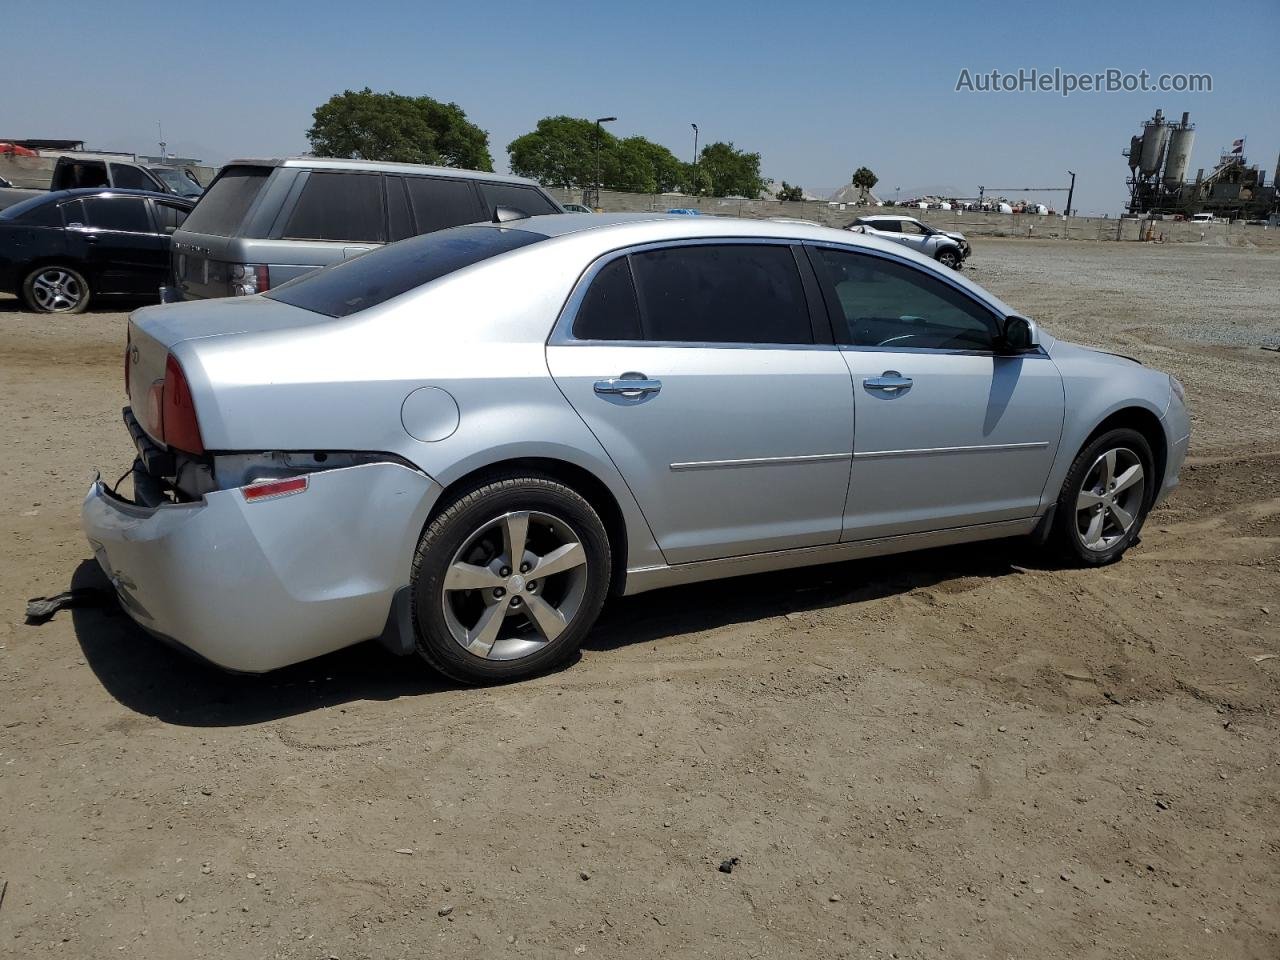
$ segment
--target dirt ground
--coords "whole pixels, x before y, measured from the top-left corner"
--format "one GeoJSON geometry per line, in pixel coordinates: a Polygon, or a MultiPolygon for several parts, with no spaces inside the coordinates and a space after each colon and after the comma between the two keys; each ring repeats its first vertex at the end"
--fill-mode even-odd
{"type": "Polygon", "coordinates": [[[1148,522],[1142,543],[1118,565],[1097,571],[1055,570],[1015,544],[991,544],[688,587],[613,602],[578,662],[558,674],[500,689],[460,689],[370,643],[262,678],[229,677],[175,655],[111,610],[65,611],[41,628],[22,625],[25,599],[100,581],[79,528],[78,506],[95,467],[123,473],[133,455],[120,419],[124,313],[41,319],[0,300],[0,496],[4,504],[0,581],[0,956],[289,958],[516,957],[1274,958],[1280,955],[1280,660],[1280,605],[1280,355],[1258,347],[1280,343],[1280,252],[1208,246],[990,240],[979,243],[969,274],[1061,336],[1137,356],[1182,378],[1195,415],[1192,456],[1180,491],[1148,522]]]}

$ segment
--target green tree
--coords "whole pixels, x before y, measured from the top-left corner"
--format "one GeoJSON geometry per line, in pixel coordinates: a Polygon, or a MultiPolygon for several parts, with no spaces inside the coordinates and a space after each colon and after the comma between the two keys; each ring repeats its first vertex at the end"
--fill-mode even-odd
{"type": "MultiPolygon", "coordinates": [[[[594,184],[596,176],[597,129],[593,121],[581,118],[558,116],[544,118],[537,123],[535,130],[516,138],[508,146],[511,170],[516,174],[533,178],[546,185],[584,188],[594,184]]],[[[681,177],[681,164],[666,147],[638,136],[619,139],[602,127],[599,132],[599,174],[603,188],[639,192],[657,192],[673,189],[681,177]]]]}
{"type": "Polygon", "coordinates": [[[732,143],[717,142],[708,145],[701,151],[694,176],[699,186],[707,185],[707,193],[716,196],[742,196],[754,199],[758,197],[765,185],[760,173],[760,154],[737,150],[732,143]]]}
{"type": "Polygon", "coordinates": [[[867,166],[860,166],[854,173],[851,180],[852,184],[860,189],[864,194],[869,192],[878,182],[878,178],[867,166]]]}
{"type": "Polygon", "coordinates": [[[802,201],[804,197],[802,186],[796,185],[789,185],[784,179],[780,190],[776,193],[776,198],[781,201],[802,201]]]}
{"type": "Polygon", "coordinates": [[[324,157],[436,164],[488,171],[493,170],[486,132],[468,120],[461,107],[453,103],[441,103],[427,96],[411,97],[393,93],[376,93],[367,87],[360,91],[348,90],[334,96],[314,111],[313,124],[307,132],[314,154],[324,157]]]}
{"type": "MultiPolygon", "coordinates": [[[[596,155],[596,125],[589,120],[564,116],[539,119],[536,129],[515,139],[507,147],[512,172],[518,175],[533,178],[545,185],[565,187],[584,187],[594,183],[596,155]]],[[[612,156],[617,140],[607,129],[600,129],[600,146],[602,171],[606,153],[612,156]]]]}

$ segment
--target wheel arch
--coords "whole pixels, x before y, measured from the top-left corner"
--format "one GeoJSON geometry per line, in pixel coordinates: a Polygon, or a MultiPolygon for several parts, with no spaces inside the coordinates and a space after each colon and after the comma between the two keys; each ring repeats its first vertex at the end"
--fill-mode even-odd
{"type": "Polygon", "coordinates": [[[582,466],[550,457],[527,456],[505,459],[476,468],[452,481],[442,490],[426,519],[424,528],[466,491],[501,477],[519,476],[536,476],[554,480],[564,484],[584,498],[599,515],[608,536],[611,554],[610,595],[620,595],[625,585],[628,541],[627,528],[621,506],[604,481],[582,466]]]}
{"type": "Polygon", "coordinates": [[[1154,460],[1153,469],[1155,482],[1149,485],[1149,502],[1154,502],[1162,485],[1168,458],[1167,440],[1160,418],[1148,409],[1138,406],[1127,406],[1113,412],[1106,416],[1089,434],[1076,452],[1075,456],[1099,436],[1113,429],[1124,428],[1134,429],[1144,437],[1150,447],[1154,460]]]}

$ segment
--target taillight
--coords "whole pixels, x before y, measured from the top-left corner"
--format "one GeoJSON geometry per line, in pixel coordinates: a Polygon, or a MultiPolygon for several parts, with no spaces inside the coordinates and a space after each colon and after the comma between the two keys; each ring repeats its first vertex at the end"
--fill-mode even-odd
{"type": "Polygon", "coordinates": [[[265,292],[270,289],[270,275],[268,266],[259,264],[232,264],[230,270],[230,292],[232,296],[251,295],[265,292]]]}
{"type": "Polygon", "coordinates": [[[161,438],[166,445],[191,454],[203,454],[205,451],[188,382],[180,365],[171,353],[166,360],[165,375],[161,390],[159,426],[161,438]]]}

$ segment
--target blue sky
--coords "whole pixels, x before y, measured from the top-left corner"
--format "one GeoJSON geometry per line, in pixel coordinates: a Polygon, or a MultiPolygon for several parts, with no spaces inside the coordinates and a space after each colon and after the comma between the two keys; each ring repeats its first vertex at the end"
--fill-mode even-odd
{"type": "Polygon", "coordinates": [[[1245,135],[1249,158],[1273,175],[1280,146],[1280,110],[1273,44],[1280,31],[1278,0],[1237,0],[1225,7],[1168,0],[1157,5],[1081,2],[1040,4],[943,2],[891,3],[593,3],[284,2],[155,3],[4,0],[5,58],[0,136],[78,138],[100,148],[154,152],[159,119],[171,150],[212,160],[304,152],[312,110],[335,92],[364,86],[458,102],[488,133],[497,169],[505,169],[507,143],[547,115],[617,116],[616,134],[644,134],[688,158],[692,151],[691,121],[700,124],[702,141],[725,140],[762,154],[764,175],[812,187],[835,188],[864,163],[880,175],[880,195],[941,185],[974,194],[978,186],[1065,185],[1067,168],[1079,173],[1076,206],[1084,213],[1119,210],[1127,167],[1119,152],[1157,106],[1173,117],[1188,109],[1199,129],[1191,167],[1211,167],[1221,147],[1245,135]],[[1130,71],[1210,73],[1213,93],[956,93],[960,70],[1014,72],[1020,67],[1088,73],[1114,67],[1130,71]]]}

